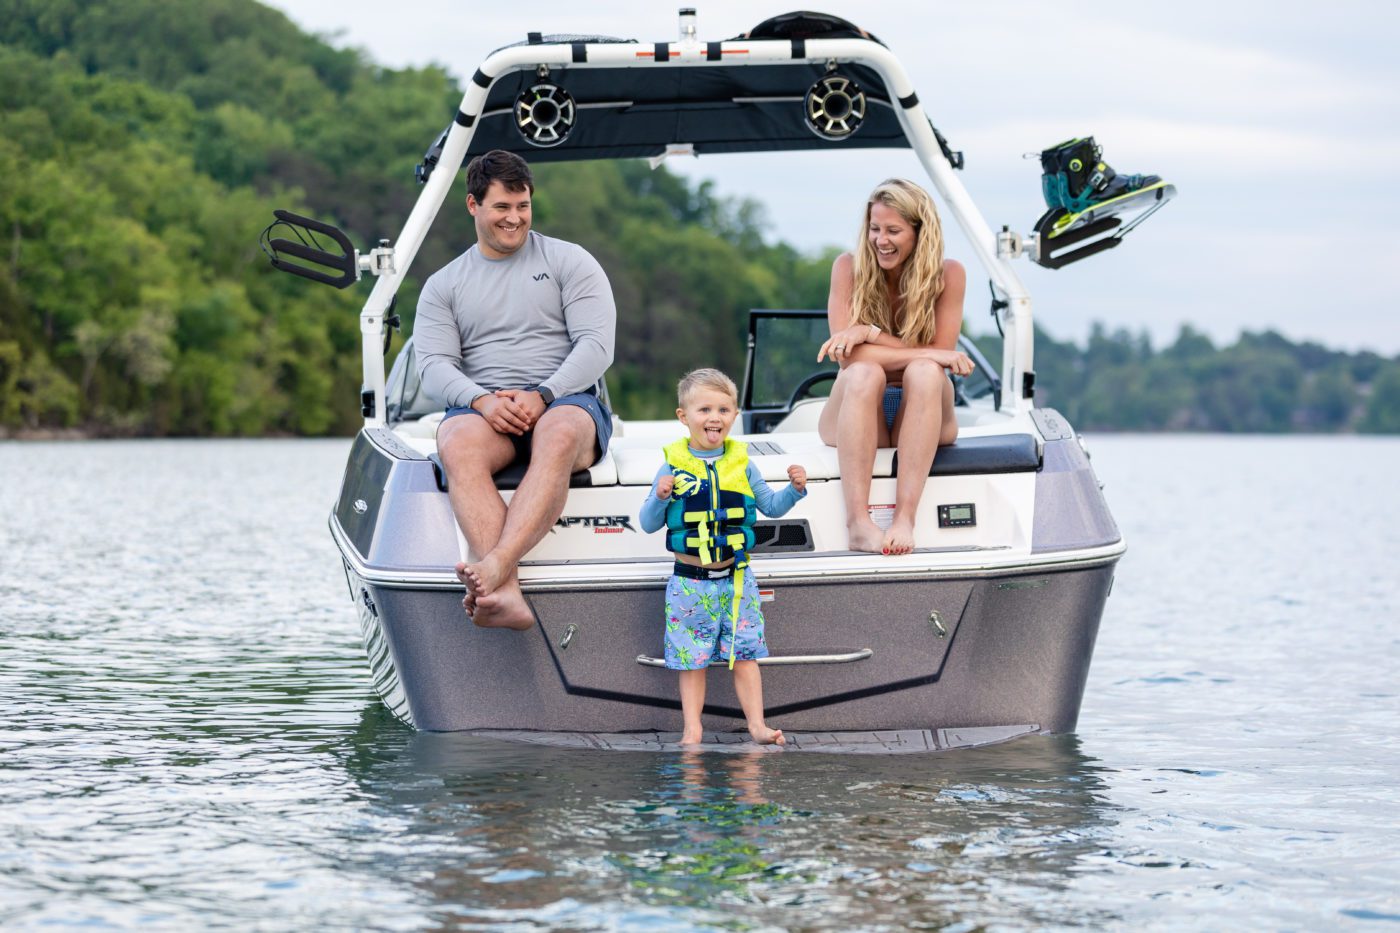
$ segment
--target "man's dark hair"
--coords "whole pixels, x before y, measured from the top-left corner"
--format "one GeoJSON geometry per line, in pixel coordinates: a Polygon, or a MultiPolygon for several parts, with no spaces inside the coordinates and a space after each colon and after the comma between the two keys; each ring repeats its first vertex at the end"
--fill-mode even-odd
{"type": "Polygon", "coordinates": [[[500,181],[508,192],[528,191],[533,195],[534,188],[533,175],[526,161],[516,154],[502,150],[492,150],[473,159],[467,167],[467,191],[479,204],[483,201],[492,182],[500,181]]]}

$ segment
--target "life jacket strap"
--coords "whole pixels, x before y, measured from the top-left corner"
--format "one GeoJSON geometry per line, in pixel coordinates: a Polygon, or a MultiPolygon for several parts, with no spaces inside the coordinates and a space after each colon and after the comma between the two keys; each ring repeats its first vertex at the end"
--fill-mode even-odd
{"type": "MultiPolygon", "coordinates": [[[[720,538],[706,537],[703,541],[712,542],[717,546],[728,547],[737,551],[743,548],[746,542],[745,534],[738,532],[720,538]]],[[[696,547],[702,545],[702,538],[698,537],[688,537],[683,541],[686,547],[696,547]]],[[[702,563],[711,563],[711,561],[702,561],[702,563]]]]}
{"type": "Polygon", "coordinates": [[[712,522],[718,519],[743,519],[747,513],[747,508],[740,506],[720,510],[688,511],[682,513],[682,520],[687,523],[693,523],[712,522]]]}

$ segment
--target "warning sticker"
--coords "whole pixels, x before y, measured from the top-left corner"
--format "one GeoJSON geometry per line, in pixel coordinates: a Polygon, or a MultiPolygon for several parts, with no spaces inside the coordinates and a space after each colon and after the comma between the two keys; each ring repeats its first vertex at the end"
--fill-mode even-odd
{"type": "Polygon", "coordinates": [[[872,504],[868,506],[868,512],[873,523],[883,530],[887,530],[892,523],[895,511],[895,507],[893,504],[883,505],[872,504]]]}

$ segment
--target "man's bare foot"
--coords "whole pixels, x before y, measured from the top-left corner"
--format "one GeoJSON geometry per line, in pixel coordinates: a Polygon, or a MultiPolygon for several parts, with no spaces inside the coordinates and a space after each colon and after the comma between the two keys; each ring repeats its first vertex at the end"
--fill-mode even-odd
{"type": "Polygon", "coordinates": [[[901,555],[911,553],[914,546],[914,531],[913,522],[909,519],[897,516],[892,522],[884,537],[882,544],[882,553],[893,555],[901,555]]]}
{"type": "Polygon", "coordinates": [[[474,589],[475,584],[467,570],[467,564],[460,562],[455,565],[455,574],[466,590],[463,600],[463,607],[467,615],[475,615],[477,594],[474,589]]]}
{"type": "Polygon", "coordinates": [[[503,587],[512,576],[514,568],[492,552],[476,563],[466,564],[464,571],[469,581],[468,590],[475,589],[478,598],[489,595],[503,587]]]}
{"type": "Polygon", "coordinates": [[[476,611],[472,616],[473,621],[477,626],[493,628],[504,628],[521,631],[531,628],[535,623],[535,618],[518,585],[513,583],[491,593],[478,596],[476,600],[476,611]]]}
{"type": "Polygon", "coordinates": [[[703,739],[703,730],[697,726],[695,729],[687,728],[683,731],[679,744],[684,745],[697,745],[702,743],[703,739]]]}
{"type": "Polygon", "coordinates": [[[754,742],[761,745],[785,745],[786,741],[782,731],[769,728],[763,723],[748,726],[749,734],[754,742]]]}
{"type": "Polygon", "coordinates": [[[848,522],[848,529],[849,549],[855,551],[880,552],[882,548],[884,533],[867,515],[848,522]]]}

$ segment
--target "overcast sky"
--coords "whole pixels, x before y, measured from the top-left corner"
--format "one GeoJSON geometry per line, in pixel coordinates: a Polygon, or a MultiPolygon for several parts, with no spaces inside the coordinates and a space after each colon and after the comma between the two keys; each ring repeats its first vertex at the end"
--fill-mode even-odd
{"type": "MultiPolygon", "coordinates": [[[[1038,162],[1021,157],[1069,137],[1093,134],[1104,148],[1104,159],[1122,173],[1157,173],[1176,184],[1180,195],[1112,251],[1055,272],[1020,261],[1016,267],[1032,293],[1036,322],[1058,337],[1082,340],[1093,321],[1150,332],[1159,347],[1188,322],[1223,344],[1245,330],[1274,330],[1339,348],[1400,353],[1400,186],[1392,173],[1400,166],[1400,13],[1393,4],[1276,2],[1151,4],[886,2],[818,6],[874,32],[902,60],[932,121],[968,160],[962,180],[992,226],[1028,231],[1042,210],[1038,162]]],[[[638,0],[601,4],[540,0],[520,5],[442,0],[385,5],[367,0],[271,0],[301,26],[338,44],[362,47],[378,63],[394,67],[440,64],[462,80],[494,49],[537,31],[610,35],[650,42],[676,39],[678,6],[638,0]]],[[[850,245],[868,190],[888,175],[927,179],[913,154],[902,150],[861,150],[850,153],[730,155],[668,161],[668,167],[695,178],[714,178],[719,195],[754,197],[766,206],[772,236],[804,249],[850,245]]],[[[727,39],[778,13],[802,7],[788,0],[698,0],[700,39],[727,39]]],[[[973,268],[965,314],[976,332],[989,329],[984,276],[973,268]]],[[[974,262],[965,240],[950,230],[949,255],[974,262]]]]}

